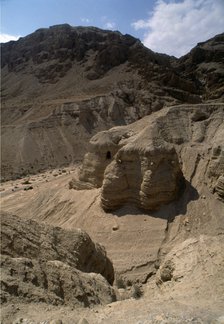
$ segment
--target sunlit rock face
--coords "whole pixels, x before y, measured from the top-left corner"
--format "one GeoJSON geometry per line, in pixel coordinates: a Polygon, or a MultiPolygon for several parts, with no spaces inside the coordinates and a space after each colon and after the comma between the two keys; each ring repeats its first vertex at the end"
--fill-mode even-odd
{"type": "Polygon", "coordinates": [[[105,170],[101,199],[102,205],[104,209],[115,209],[127,203],[133,204],[140,208],[151,210],[157,209],[162,205],[168,203],[178,197],[178,194],[183,185],[184,181],[175,150],[166,148],[150,148],[142,152],[134,147],[132,149],[124,147],[118,154],[117,159],[112,162],[105,170]]]}
{"type": "Polygon", "coordinates": [[[223,176],[224,172],[223,155],[223,132],[224,104],[201,104],[199,105],[186,105],[170,107],[146,117],[128,126],[114,127],[108,131],[100,132],[90,140],[90,150],[85,156],[79,175],[79,181],[88,184],[92,187],[102,187],[101,194],[102,207],[106,210],[113,210],[125,204],[133,204],[140,208],[148,210],[156,210],[164,204],[169,203],[178,198],[183,190],[186,181],[198,189],[204,184],[219,198],[223,200],[223,176]]]}

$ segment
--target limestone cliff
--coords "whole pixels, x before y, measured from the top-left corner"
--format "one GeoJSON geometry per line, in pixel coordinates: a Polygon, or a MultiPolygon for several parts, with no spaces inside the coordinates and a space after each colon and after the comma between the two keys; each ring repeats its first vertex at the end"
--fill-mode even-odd
{"type": "Polygon", "coordinates": [[[197,176],[194,185],[199,186],[206,183],[212,192],[216,193],[220,199],[223,199],[224,150],[223,143],[224,130],[223,126],[224,118],[224,104],[201,104],[194,106],[186,105],[173,107],[165,109],[128,126],[113,128],[107,132],[102,132],[93,137],[90,142],[90,152],[86,154],[80,171],[79,180],[83,182],[89,182],[93,186],[98,187],[102,186],[101,198],[102,206],[106,209],[113,209],[128,203],[134,204],[141,208],[152,210],[156,209],[162,205],[170,202],[178,197],[186,182],[192,182],[197,171],[197,176]]]}

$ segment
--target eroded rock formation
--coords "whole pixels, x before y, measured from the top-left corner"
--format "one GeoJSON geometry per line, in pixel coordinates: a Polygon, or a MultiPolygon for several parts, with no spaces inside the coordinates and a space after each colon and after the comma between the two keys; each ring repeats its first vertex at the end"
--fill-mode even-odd
{"type": "Polygon", "coordinates": [[[177,197],[184,185],[184,178],[191,183],[197,169],[200,165],[200,170],[196,185],[202,182],[207,182],[210,189],[218,194],[221,200],[223,196],[222,181],[224,170],[223,158],[224,158],[223,136],[224,104],[195,105],[193,106],[178,106],[165,109],[128,126],[113,128],[107,132],[102,132],[93,137],[90,142],[90,152],[86,154],[79,176],[79,180],[89,183],[93,186],[98,187],[102,186],[101,201],[104,209],[114,209],[126,203],[132,203],[142,208],[152,210],[156,209],[162,205],[170,202],[177,197]]]}
{"type": "Polygon", "coordinates": [[[182,57],[177,61],[174,64],[176,71],[190,81],[196,81],[198,89],[204,89],[203,94],[204,99],[215,100],[222,98],[223,103],[223,96],[224,72],[223,67],[224,45],[224,34],[222,33],[212,38],[205,42],[198,43],[190,52],[182,57]]]}
{"type": "Polygon", "coordinates": [[[1,251],[2,255],[1,260],[2,272],[1,276],[2,296],[2,301],[5,302],[14,300],[25,301],[29,302],[34,301],[56,304],[68,304],[86,306],[93,304],[103,304],[112,302],[115,298],[113,288],[109,285],[113,283],[114,275],[113,265],[106,255],[105,249],[98,244],[93,243],[88,234],[79,229],[71,231],[67,231],[57,227],[52,227],[37,223],[31,220],[25,221],[18,217],[6,213],[2,213],[1,218],[1,251]]]}
{"type": "Polygon", "coordinates": [[[168,203],[178,197],[178,195],[184,183],[182,173],[180,169],[176,152],[171,148],[163,146],[157,147],[149,144],[146,147],[138,148],[134,146],[132,148],[128,145],[119,150],[116,160],[109,165],[105,171],[102,192],[101,200],[103,208],[108,210],[117,208],[127,203],[135,204],[138,207],[145,209],[153,210],[157,209],[163,204],[168,203]]]}
{"type": "Polygon", "coordinates": [[[224,255],[223,248],[224,244],[223,237],[200,235],[197,237],[191,237],[177,245],[166,255],[157,273],[157,285],[161,287],[163,291],[167,291],[172,296],[175,287],[176,291],[189,291],[190,295],[209,294],[209,299],[219,295],[218,299],[223,300],[223,291],[224,287],[222,277],[223,277],[224,261],[224,255]],[[200,287],[200,291],[195,292],[195,287],[200,287]]]}

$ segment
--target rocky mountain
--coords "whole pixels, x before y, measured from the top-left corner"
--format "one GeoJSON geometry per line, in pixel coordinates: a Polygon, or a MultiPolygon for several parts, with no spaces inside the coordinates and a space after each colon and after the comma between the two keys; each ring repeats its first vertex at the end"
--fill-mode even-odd
{"type": "Polygon", "coordinates": [[[92,27],[72,27],[68,25],[59,25],[44,29],[40,29],[24,38],[1,45],[2,59],[1,63],[2,69],[2,180],[14,178],[47,169],[70,164],[81,160],[88,149],[88,141],[95,133],[117,125],[126,125],[166,106],[184,103],[197,103],[215,96],[216,100],[222,100],[221,86],[216,90],[217,73],[221,84],[223,74],[222,65],[222,47],[223,35],[209,41],[205,51],[215,53],[214,55],[208,54],[207,68],[203,70],[202,64],[194,74],[194,50],[189,55],[178,60],[163,54],[155,53],[144,47],[140,41],[129,35],[123,35],[118,32],[107,31],[92,27]],[[208,68],[211,81],[205,81],[208,68]],[[214,63],[217,67],[212,70],[214,63]],[[214,95],[210,93],[216,91],[214,95]]]}
{"type": "Polygon", "coordinates": [[[190,52],[190,53],[180,58],[175,66],[178,72],[184,77],[191,81],[196,82],[198,88],[202,91],[204,100],[221,100],[223,103],[224,87],[223,89],[224,81],[224,34],[220,34],[209,40],[205,42],[199,44],[194,48],[190,52]]]}
{"type": "Polygon", "coordinates": [[[223,54],[224,34],[218,35],[204,43],[200,43],[186,55],[179,59],[150,51],[132,36],[91,27],[72,27],[66,24],[39,30],[17,41],[1,44],[2,60],[2,148],[1,218],[2,316],[4,323],[47,323],[86,323],[223,323],[224,220],[224,118],[223,85],[224,69],[223,54]]]}

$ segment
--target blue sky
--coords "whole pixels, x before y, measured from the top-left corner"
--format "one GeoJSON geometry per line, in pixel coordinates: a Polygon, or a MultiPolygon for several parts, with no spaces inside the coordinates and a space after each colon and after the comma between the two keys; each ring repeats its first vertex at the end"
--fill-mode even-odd
{"type": "Polygon", "coordinates": [[[147,18],[147,12],[150,12],[153,8],[155,1],[153,0],[96,0],[1,0],[2,14],[2,33],[13,35],[20,35],[24,36],[41,27],[48,27],[55,24],[68,23],[75,26],[78,25],[89,25],[107,29],[116,29],[124,33],[129,33],[137,37],[142,36],[142,32],[135,30],[131,24],[140,19],[147,18]]]}
{"type": "Polygon", "coordinates": [[[1,4],[1,28],[0,41],[3,42],[26,35],[42,27],[48,27],[55,24],[68,23],[74,26],[80,25],[95,26],[105,29],[119,30],[123,33],[128,33],[142,40],[145,45],[155,51],[166,53],[171,55],[180,56],[186,53],[200,41],[203,41],[219,33],[224,32],[224,0],[0,0],[1,4]]]}

